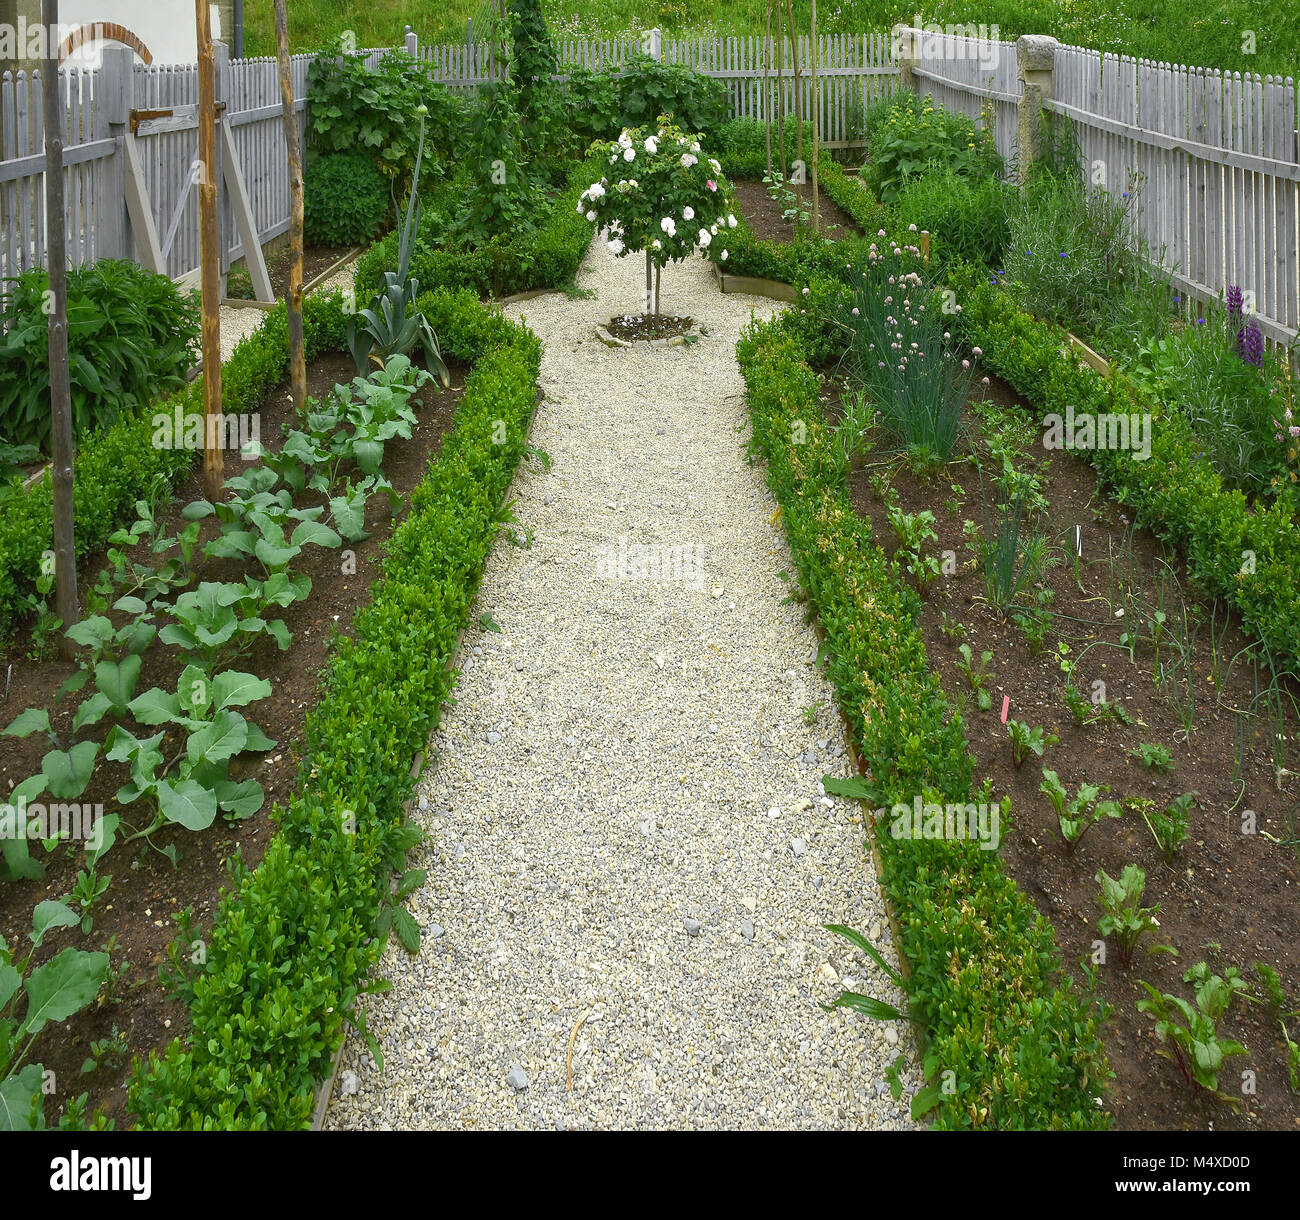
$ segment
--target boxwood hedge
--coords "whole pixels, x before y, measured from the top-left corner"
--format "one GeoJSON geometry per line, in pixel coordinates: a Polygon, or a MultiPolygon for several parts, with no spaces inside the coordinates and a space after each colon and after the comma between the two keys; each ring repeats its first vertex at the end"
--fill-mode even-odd
{"type": "Polygon", "coordinates": [[[341,1040],[383,946],[375,924],[406,851],[418,838],[403,818],[412,761],[424,748],[455,682],[454,652],[497,529],[497,516],[524,448],[535,401],[540,345],[531,333],[483,309],[471,293],[442,291],[422,301],[449,354],[475,364],[440,452],[410,497],[410,513],[390,537],[372,602],[357,614],[353,637],[337,639],[320,700],[307,719],[297,794],[275,812],[279,829],[257,869],[237,871],[235,888],[223,896],[206,948],[206,962],[190,983],[191,1027],[188,1036],[135,1066],[129,1102],[142,1127],[157,1129],[292,1129],[310,1125],[315,1090],[341,1040]]]}
{"type": "MultiPolygon", "coordinates": [[[[1096,1100],[1109,1074],[1095,1012],[1063,977],[1051,927],[1003,871],[997,856],[969,842],[908,842],[877,834],[883,882],[900,928],[900,949],[911,970],[907,984],[912,1014],[928,1040],[924,1064],[940,1128],[1105,1128],[1110,1118],[1096,1100]]],[[[900,582],[846,495],[843,461],[831,443],[818,403],[818,380],[806,360],[795,311],[750,328],[738,346],[756,447],[767,461],[768,481],[779,504],[798,570],[828,638],[829,673],[869,773],[872,801],[883,808],[918,796],[943,803],[972,801],[971,766],[960,718],[950,709],[929,663],[917,624],[918,596],[900,582]]]]}

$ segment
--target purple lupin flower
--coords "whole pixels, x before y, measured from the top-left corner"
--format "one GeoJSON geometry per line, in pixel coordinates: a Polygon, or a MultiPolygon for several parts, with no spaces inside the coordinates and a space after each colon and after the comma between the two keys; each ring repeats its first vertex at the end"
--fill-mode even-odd
{"type": "Polygon", "coordinates": [[[1236,285],[1230,285],[1227,290],[1227,303],[1230,319],[1236,321],[1242,316],[1243,296],[1241,288],[1236,285]]]}
{"type": "Polygon", "coordinates": [[[1263,340],[1262,333],[1256,323],[1252,320],[1247,323],[1238,334],[1238,354],[1243,361],[1257,368],[1263,368],[1263,340]]]}

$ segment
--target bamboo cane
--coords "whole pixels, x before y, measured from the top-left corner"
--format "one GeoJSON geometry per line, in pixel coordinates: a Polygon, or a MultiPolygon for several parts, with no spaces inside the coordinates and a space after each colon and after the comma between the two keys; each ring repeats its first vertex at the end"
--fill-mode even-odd
{"type": "Polygon", "coordinates": [[[766,173],[770,178],[772,170],[770,62],[772,45],[771,40],[771,21],[773,0],[768,0],[765,19],[764,70],[764,92],[763,90],[766,151],[766,173]]]}
{"type": "Polygon", "coordinates": [[[775,7],[777,22],[777,114],[778,144],[780,148],[780,154],[782,181],[784,184],[787,174],[787,165],[783,126],[783,119],[785,103],[784,90],[784,54],[785,32],[781,2],[777,0],[775,7]]]}
{"type": "Polygon", "coordinates": [[[812,66],[813,150],[812,167],[813,221],[814,233],[820,232],[819,187],[818,167],[819,163],[820,92],[819,77],[820,60],[817,32],[817,7],[816,0],[811,1],[811,34],[813,59],[812,66]]]}
{"type": "Polygon", "coordinates": [[[220,295],[219,243],[217,214],[215,72],[208,0],[196,0],[196,27],[198,46],[199,213],[202,284],[202,340],[205,426],[204,436],[203,484],[207,500],[215,501],[219,498],[224,470],[221,420],[221,362],[219,305],[220,295]]]}
{"type": "Polygon", "coordinates": [[[277,52],[288,162],[291,203],[290,230],[290,256],[287,306],[288,312],[291,397],[295,413],[301,415],[305,409],[306,387],[305,356],[302,310],[303,284],[303,235],[304,201],[300,137],[294,101],[288,33],[286,0],[275,0],[277,52]]]}
{"type": "Polygon", "coordinates": [[[787,10],[787,23],[790,33],[792,52],[795,95],[795,113],[797,129],[796,160],[802,167],[804,163],[803,136],[803,105],[801,84],[800,55],[793,17],[793,0],[786,0],[787,10]]]}
{"type": "MultiPolygon", "coordinates": [[[[51,310],[48,325],[48,356],[52,425],[53,532],[56,591],[56,613],[65,632],[79,620],[74,523],[73,464],[74,457],[67,327],[67,267],[61,96],[56,39],[47,37],[43,67],[42,93],[45,133],[45,188],[47,227],[47,263],[51,310]]],[[[45,21],[48,32],[58,28],[58,0],[45,0],[45,21]]],[[[70,660],[77,650],[74,642],[61,632],[59,642],[61,656],[70,660]]]]}

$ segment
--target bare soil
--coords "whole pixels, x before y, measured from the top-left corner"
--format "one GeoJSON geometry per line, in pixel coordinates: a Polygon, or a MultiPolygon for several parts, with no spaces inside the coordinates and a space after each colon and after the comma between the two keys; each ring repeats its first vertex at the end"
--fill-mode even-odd
{"type": "MultiPolygon", "coordinates": [[[[733,183],[736,208],[744,218],[751,231],[761,240],[790,243],[803,227],[783,217],[784,208],[769,196],[767,188],[761,181],[738,180],[733,183]]],[[[822,235],[837,239],[860,235],[860,230],[851,217],[823,192],[819,192],[819,209],[822,235]]],[[[791,187],[810,208],[812,204],[811,184],[791,187]]],[[[811,223],[803,231],[812,233],[811,223]]]]}
{"type": "MultiPolygon", "coordinates": [[[[177,866],[141,841],[126,846],[126,823],[139,823],[145,816],[140,805],[119,806],[115,794],[127,777],[123,766],[97,758],[92,784],[81,800],[122,814],[119,841],[100,864],[100,872],[112,875],[111,887],[95,908],[93,930],[84,938],[76,928],[52,934],[33,960],[35,965],[69,944],[92,949],[109,947],[112,968],[123,972],[116,986],[101,993],[99,1005],[43,1032],[33,1049],[34,1058],[56,1074],[57,1091],[46,1117],[51,1123],[69,1099],[87,1090],[92,1112],[98,1106],[121,1127],[129,1124],[125,1089],[130,1055],[143,1057],[184,1032],[189,1011],[160,985],[158,971],[176,931],[174,916],[193,907],[196,928],[207,927],[227,879],[224,863],[237,851],[246,865],[256,866],[274,832],[273,806],[287,802],[296,785],[303,720],[316,700],[319,682],[337,634],[349,634],[356,611],[368,602],[386,540],[407,509],[391,517],[386,496],[376,496],[366,508],[367,540],[348,545],[355,554],[355,575],[342,575],[341,551],[312,547],[302,554],[302,569],[313,579],[310,597],[283,612],[294,641],[286,652],[265,636],[238,667],[270,680],[273,694],[246,711],[278,745],[264,756],[247,755],[232,761],[231,778],[257,777],[267,795],[261,811],[244,821],[218,820],[200,835],[167,826],[153,837],[160,848],[173,843],[181,855],[177,866]],[[116,1028],[130,1049],[128,1058],[80,1075],[92,1041],[108,1037],[116,1028]]],[[[26,707],[49,707],[54,731],[68,738],[74,711],[89,689],[53,705],[54,692],[77,668],[69,662],[29,659],[31,636],[23,631],[1,662],[8,672],[8,693],[0,707],[0,723],[7,723],[26,707]]],[[[452,389],[439,393],[434,382],[422,388],[416,401],[418,420],[411,440],[388,443],[383,471],[404,498],[419,483],[452,421],[464,387],[464,370],[454,369],[452,389]]],[[[66,896],[82,863],[80,843],[47,856],[43,880],[0,885],[0,932],[11,945],[25,946],[33,908],[41,900],[66,896]]],[[[37,771],[49,742],[41,733],[24,740],[0,739],[0,793],[37,771]]],[[[308,396],[319,397],[356,375],[350,358],[333,353],[308,365],[308,396]]],[[[137,692],[157,686],[173,691],[181,668],[174,651],[156,646],[146,654],[137,692]]],[[[283,386],[261,412],[262,443],[277,450],[282,442],[281,426],[293,416],[289,393],[283,386]]],[[[180,508],[202,495],[198,461],[192,474],[178,486],[165,512],[167,537],[183,525],[180,508]]],[[[225,579],[236,574],[229,564],[203,560],[197,579],[225,579]]],[[[92,587],[106,559],[99,554],[82,564],[81,588],[92,587]]],[[[226,453],[226,475],[246,466],[236,454],[226,453]]],[[[102,742],[108,725],[82,735],[102,742]]],[[[217,532],[210,518],[203,539],[217,532]]],[[[40,844],[33,844],[33,855],[45,856],[40,844]]]]}
{"type": "MultiPolygon", "coordinates": [[[[1050,508],[1043,522],[1062,559],[1044,576],[1054,617],[1041,652],[1031,647],[1020,627],[993,608],[962,532],[964,520],[984,526],[980,480],[968,447],[982,445],[982,418],[967,410],[968,442],[937,478],[918,479],[901,463],[886,464],[874,453],[849,477],[852,502],[888,553],[898,544],[871,476],[891,473],[903,512],[933,511],[939,539],[932,552],[954,551],[959,572],[935,580],[923,602],[920,623],[931,663],[962,712],[978,780],[991,776],[995,798],[1012,798],[1011,826],[1003,829],[1001,857],[1007,870],[1053,925],[1066,968],[1086,987],[1081,958],[1091,961],[1099,935],[1098,869],[1118,878],[1125,864],[1135,863],[1147,873],[1143,906],[1159,905],[1159,933],[1146,939],[1175,946],[1179,956],[1149,955],[1140,944],[1128,969],[1111,952],[1097,971],[1100,996],[1114,1009],[1102,1032],[1115,1076],[1108,1099],[1119,1129],[1296,1129],[1300,1124],[1300,1099],[1289,1087],[1282,1033],[1260,1005],[1235,1001],[1219,1031],[1243,1043],[1249,1054],[1225,1061],[1218,1085],[1241,1109],[1189,1086],[1174,1063],[1158,1055],[1153,1020],[1134,1006],[1146,994],[1137,980],[1192,1000],[1181,973],[1203,959],[1217,972],[1235,964],[1258,993],[1254,962],[1276,969],[1294,1010],[1300,993],[1300,917],[1297,913],[1297,775],[1297,725],[1289,713],[1282,728],[1283,770],[1274,765],[1275,726],[1259,710],[1254,674],[1242,651],[1249,643],[1234,615],[1197,597],[1181,560],[1146,530],[1134,530],[1086,462],[1069,452],[1036,450],[1050,508]],[[1126,628],[1121,587],[1141,581],[1154,600],[1163,564],[1171,565],[1192,615],[1202,616],[1190,657],[1196,719],[1189,738],[1168,690],[1155,682],[1159,659],[1150,644],[1140,644],[1133,659],[1119,641],[1126,628]],[[1053,808],[1039,790],[1043,766],[1055,770],[1072,796],[1083,782],[1109,785],[1111,797],[1148,798],[1157,813],[1182,792],[1198,793],[1188,841],[1171,865],[1166,864],[1140,811],[1096,824],[1071,851],[1060,835],[1053,808]],[[1085,693],[1101,680],[1106,699],[1123,707],[1133,723],[1112,719],[1080,728],[1065,704],[1057,642],[1064,641],[1079,664],[1074,683],[1085,693]],[[1009,717],[1049,730],[1060,742],[1015,768],[1002,716],[1005,699],[1009,717]],[[990,649],[992,708],[982,712],[959,664],[959,643],[968,643],[976,660],[990,649]],[[1149,770],[1130,753],[1141,743],[1162,744],[1172,755],[1172,772],[1149,770]],[[942,630],[957,624],[966,630],[960,639],[942,630]],[[1126,535],[1135,565],[1127,577],[1126,535]]],[[[995,403],[1025,405],[1009,387],[993,379],[987,393],[995,403]]],[[[828,417],[838,418],[840,387],[832,378],[822,389],[828,417]]],[[[1289,1036],[1300,1042],[1300,1021],[1292,1020],[1289,1036]]],[[[1180,599],[1171,595],[1165,611],[1172,618],[1180,599]]]]}

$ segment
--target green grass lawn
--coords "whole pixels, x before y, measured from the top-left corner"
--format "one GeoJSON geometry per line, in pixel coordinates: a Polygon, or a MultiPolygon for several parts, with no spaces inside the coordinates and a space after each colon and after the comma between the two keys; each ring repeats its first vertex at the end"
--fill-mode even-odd
{"type": "MultiPolygon", "coordinates": [[[[887,28],[900,19],[913,19],[918,10],[926,21],[996,25],[1003,39],[1026,33],[1051,34],[1066,42],[1155,59],[1265,74],[1300,75],[1300,0],[1055,0],[931,0],[926,4],[901,0],[826,0],[819,7],[819,27],[826,32],[864,32],[887,28]]],[[[352,7],[344,0],[294,0],[289,11],[294,50],[313,49],[344,29],[354,30],[361,46],[397,45],[405,25],[411,24],[423,41],[462,40],[469,17],[484,31],[491,6],[479,0],[373,0],[352,7]]],[[[618,36],[657,26],[668,34],[761,34],[767,0],[546,0],[546,14],[556,37],[618,36]]],[[[246,52],[251,55],[274,54],[273,0],[246,0],[246,52]]],[[[811,0],[794,0],[795,22],[807,28],[811,0]]]]}

